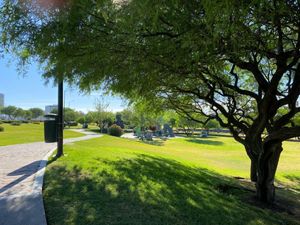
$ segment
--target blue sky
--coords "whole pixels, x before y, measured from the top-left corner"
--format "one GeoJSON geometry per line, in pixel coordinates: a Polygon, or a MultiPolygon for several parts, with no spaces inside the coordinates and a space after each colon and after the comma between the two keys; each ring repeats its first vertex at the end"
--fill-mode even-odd
{"type": "MultiPolygon", "coordinates": [[[[7,54],[2,58],[0,58],[0,93],[5,94],[5,105],[12,105],[26,109],[34,107],[38,107],[44,109],[46,104],[47,105],[57,104],[57,88],[53,86],[52,82],[46,85],[41,75],[42,73],[37,64],[33,63],[27,67],[27,71],[25,75],[21,74],[17,69],[17,62],[11,55],[7,54]]],[[[65,86],[65,106],[70,107],[85,112],[92,111],[94,108],[95,100],[101,96],[101,92],[94,92],[89,95],[85,95],[79,92],[75,87],[71,88],[65,86]]],[[[126,103],[120,97],[104,96],[105,102],[109,103],[109,110],[116,112],[126,108],[126,103]]]]}

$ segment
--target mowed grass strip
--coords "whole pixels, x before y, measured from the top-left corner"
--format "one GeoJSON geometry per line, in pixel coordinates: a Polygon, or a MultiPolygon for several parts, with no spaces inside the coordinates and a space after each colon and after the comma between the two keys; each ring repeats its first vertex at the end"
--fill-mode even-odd
{"type": "MultiPolygon", "coordinates": [[[[100,138],[75,143],[65,146],[65,156],[55,161],[50,162],[47,167],[44,186],[44,198],[48,225],[70,224],[83,225],[91,224],[166,225],[227,224],[246,224],[250,225],[263,224],[299,224],[295,218],[285,213],[280,213],[256,207],[242,200],[246,196],[250,196],[254,194],[239,188],[224,194],[219,188],[225,185],[239,185],[237,181],[227,175],[244,176],[248,178],[249,162],[242,147],[230,138],[218,137],[203,139],[188,139],[184,138],[165,141],[155,141],[148,144],[133,140],[105,136],[100,138]]],[[[294,171],[300,168],[284,165],[290,160],[289,155],[293,153],[294,144],[287,143],[287,154],[282,156],[281,165],[283,170],[280,178],[290,174],[297,177],[294,171]]],[[[297,162],[299,155],[299,151],[292,161],[297,162]]]]}
{"type": "MultiPolygon", "coordinates": [[[[42,123],[38,124],[34,124],[28,123],[30,124],[22,124],[19,126],[14,126],[10,124],[1,124],[0,126],[4,127],[4,132],[0,132],[0,146],[19,144],[27,143],[44,141],[44,124],[42,123]]],[[[64,133],[64,138],[71,138],[84,136],[84,134],[83,134],[69,130],[65,130],[64,133]]]]}

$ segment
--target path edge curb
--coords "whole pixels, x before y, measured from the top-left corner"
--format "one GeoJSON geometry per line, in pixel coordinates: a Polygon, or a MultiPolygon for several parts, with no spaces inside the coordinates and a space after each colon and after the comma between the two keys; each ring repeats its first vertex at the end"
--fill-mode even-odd
{"type": "MultiPolygon", "coordinates": [[[[56,146],[55,148],[51,149],[43,158],[40,163],[39,167],[34,179],[33,188],[33,195],[38,196],[38,195],[41,196],[42,209],[44,218],[46,219],[46,218],[43,195],[42,191],[43,189],[44,177],[47,164],[50,157],[54,152],[57,148],[56,146]]],[[[44,225],[47,225],[47,219],[45,223],[44,225]]]]}

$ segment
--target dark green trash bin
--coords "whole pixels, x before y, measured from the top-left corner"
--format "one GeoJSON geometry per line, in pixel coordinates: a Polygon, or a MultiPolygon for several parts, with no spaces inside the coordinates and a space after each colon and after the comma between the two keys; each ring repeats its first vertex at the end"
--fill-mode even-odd
{"type": "Polygon", "coordinates": [[[44,138],[46,143],[48,143],[57,142],[58,136],[57,132],[58,128],[57,121],[57,115],[55,114],[47,114],[49,115],[45,115],[46,120],[44,122],[44,138]]]}

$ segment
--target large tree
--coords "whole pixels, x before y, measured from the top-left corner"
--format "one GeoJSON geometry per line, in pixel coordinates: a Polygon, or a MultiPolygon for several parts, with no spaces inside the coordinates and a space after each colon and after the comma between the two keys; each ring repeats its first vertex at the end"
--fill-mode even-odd
{"type": "Polygon", "coordinates": [[[123,1],[121,6],[108,1],[91,1],[75,0],[61,8],[55,7],[41,13],[41,7],[33,8],[27,1],[4,1],[1,20],[5,46],[13,46],[24,60],[31,55],[37,56],[42,63],[46,63],[45,76],[64,79],[77,84],[84,89],[97,88],[103,83],[111,90],[132,99],[145,99],[152,104],[163,101],[169,106],[193,120],[197,120],[197,114],[205,115],[208,119],[216,119],[220,125],[229,129],[236,140],[245,146],[245,150],[251,161],[251,180],[256,182],[257,193],[260,200],[270,202],[275,198],[274,178],[280,155],[283,141],[300,135],[300,127],[291,121],[300,110],[296,103],[300,92],[300,6],[298,1],[270,0],[241,1],[237,0],[212,1],[208,0],[138,1],[139,0],[123,1]]]}

